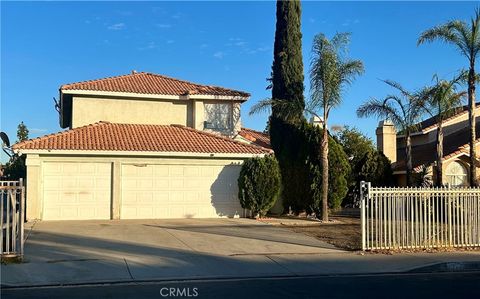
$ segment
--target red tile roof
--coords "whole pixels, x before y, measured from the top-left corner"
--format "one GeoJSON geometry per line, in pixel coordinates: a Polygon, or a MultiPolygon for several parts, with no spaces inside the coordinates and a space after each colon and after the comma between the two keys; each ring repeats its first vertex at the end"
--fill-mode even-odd
{"type": "MultiPolygon", "coordinates": [[[[461,154],[469,155],[469,142],[470,130],[468,126],[460,130],[445,136],[444,135],[443,152],[443,157],[445,160],[461,154]]],[[[412,165],[414,170],[419,170],[422,165],[428,166],[436,161],[436,141],[412,147],[412,165]]],[[[405,147],[399,147],[397,150],[397,161],[394,166],[394,171],[404,171],[406,168],[405,147]]],[[[477,121],[476,128],[476,143],[480,142],[480,121],[477,121]]]]}
{"type": "Polygon", "coordinates": [[[151,73],[141,72],[118,76],[67,84],[60,86],[61,91],[70,90],[79,90],[132,93],[164,95],[208,95],[221,96],[250,97],[250,94],[245,92],[221,87],[206,85],[202,85],[165,76],[151,73]]]}
{"type": "Polygon", "coordinates": [[[270,140],[270,136],[268,134],[258,131],[246,128],[242,128],[240,132],[239,131],[239,135],[257,145],[267,148],[271,148],[270,140]]]}
{"type": "MultiPolygon", "coordinates": [[[[433,116],[417,124],[417,130],[414,132],[424,132],[428,131],[437,127],[437,116],[433,116]]],[[[444,122],[447,122],[463,115],[467,113],[468,113],[468,105],[464,105],[459,107],[453,108],[451,112],[451,116],[444,120],[444,122]]],[[[480,107],[480,103],[476,103],[477,108],[479,105],[480,107]]]]}
{"type": "Polygon", "coordinates": [[[128,151],[151,152],[174,152],[207,153],[258,154],[266,154],[272,151],[258,146],[239,142],[232,139],[178,125],[152,125],[130,124],[120,124],[104,122],[97,123],[17,143],[12,147],[16,150],[27,149],[44,150],[71,150],[94,151],[128,151]]]}

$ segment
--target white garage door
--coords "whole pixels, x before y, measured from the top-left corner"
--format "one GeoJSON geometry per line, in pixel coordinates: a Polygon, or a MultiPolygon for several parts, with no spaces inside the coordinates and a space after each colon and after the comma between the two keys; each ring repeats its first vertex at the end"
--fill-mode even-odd
{"type": "Polygon", "coordinates": [[[243,216],[243,211],[237,198],[238,194],[237,180],[241,167],[236,165],[223,166],[217,165],[122,165],[122,190],[121,219],[130,219],[173,218],[199,218],[243,216]]]}
{"type": "Polygon", "coordinates": [[[76,163],[54,162],[47,162],[43,164],[43,219],[46,220],[75,220],[98,219],[110,219],[111,203],[111,163],[76,163]]]}

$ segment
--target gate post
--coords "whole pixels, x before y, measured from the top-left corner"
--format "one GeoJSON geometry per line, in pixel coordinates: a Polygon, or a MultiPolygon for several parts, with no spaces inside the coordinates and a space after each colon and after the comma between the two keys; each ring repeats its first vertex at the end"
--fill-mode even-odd
{"type": "Polygon", "coordinates": [[[362,250],[365,251],[366,249],[366,237],[367,239],[366,232],[366,202],[365,198],[366,194],[368,197],[368,183],[364,181],[360,181],[360,200],[361,228],[362,250]]]}
{"type": "Polygon", "coordinates": [[[25,213],[25,189],[23,177],[19,179],[20,193],[19,221],[20,229],[20,239],[19,237],[20,243],[20,257],[23,261],[24,251],[24,233],[25,213]]]}

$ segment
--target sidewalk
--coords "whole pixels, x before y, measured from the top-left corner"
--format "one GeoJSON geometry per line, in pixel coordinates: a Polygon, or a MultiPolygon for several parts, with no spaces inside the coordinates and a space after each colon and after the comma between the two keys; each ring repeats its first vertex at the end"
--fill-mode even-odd
{"type": "Polygon", "coordinates": [[[473,252],[397,254],[393,255],[369,254],[362,255],[358,253],[345,252],[337,253],[313,254],[245,255],[233,256],[199,255],[191,254],[180,259],[168,257],[157,257],[150,260],[137,260],[130,258],[123,258],[80,260],[68,260],[51,263],[47,262],[34,262],[30,263],[2,265],[1,278],[2,287],[15,287],[53,285],[63,285],[120,282],[227,278],[333,275],[387,273],[396,273],[405,272],[439,263],[454,262],[480,262],[480,252],[473,252]]]}
{"type": "Polygon", "coordinates": [[[446,262],[480,262],[480,251],[439,252],[435,253],[407,253],[390,255],[344,251],[306,234],[293,232],[280,226],[272,225],[249,219],[179,219],[173,220],[146,220],[39,222],[28,225],[27,241],[25,245],[25,263],[1,265],[1,287],[12,287],[101,283],[170,280],[298,276],[386,273],[396,273],[446,262]]]}

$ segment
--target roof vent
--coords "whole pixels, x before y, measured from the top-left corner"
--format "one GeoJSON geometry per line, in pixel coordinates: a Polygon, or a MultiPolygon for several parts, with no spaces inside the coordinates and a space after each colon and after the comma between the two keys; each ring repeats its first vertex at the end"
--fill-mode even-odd
{"type": "Polygon", "coordinates": [[[132,70],[131,74],[137,74],[138,72],[136,70],[132,70]]]}

